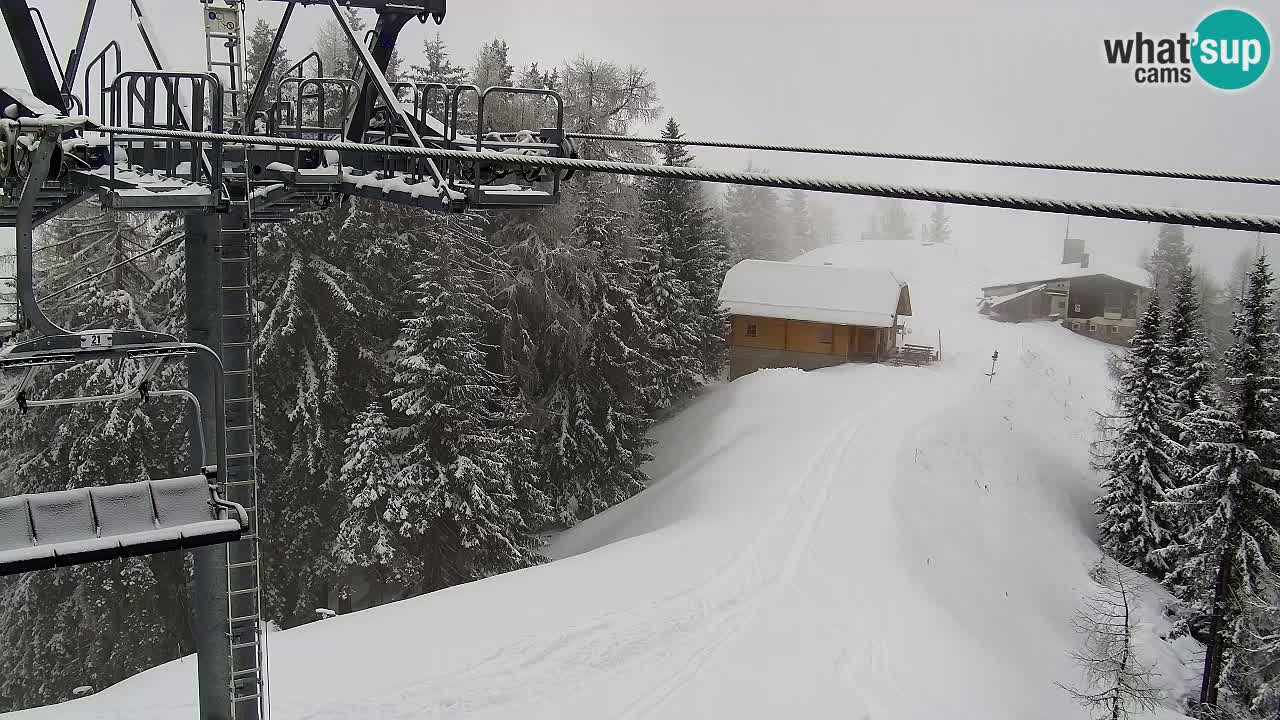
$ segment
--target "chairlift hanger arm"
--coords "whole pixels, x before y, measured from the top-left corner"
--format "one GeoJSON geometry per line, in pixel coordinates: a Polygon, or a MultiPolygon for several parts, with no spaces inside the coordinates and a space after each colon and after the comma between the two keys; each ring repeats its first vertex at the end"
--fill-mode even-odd
{"type": "Polygon", "coordinates": [[[86,6],[76,47],[72,50],[69,56],[65,75],[63,79],[62,92],[63,96],[71,93],[79,69],[92,19],[96,6],[96,0],[87,0],[86,6]]]}
{"type": "MultiPolygon", "coordinates": [[[[361,62],[362,69],[358,76],[357,87],[361,92],[357,100],[359,107],[367,101],[362,89],[371,84],[375,87],[390,112],[394,112],[399,117],[415,146],[422,147],[423,143],[410,120],[407,116],[386,79],[384,72],[394,45],[394,40],[408,18],[401,13],[392,12],[380,14],[378,27],[385,27],[389,31],[394,30],[383,62],[380,66],[365,45],[356,37],[353,30],[341,10],[339,0],[327,0],[337,23],[346,36],[361,62]]],[[[352,134],[358,130],[359,134],[351,141],[355,141],[364,136],[365,127],[359,127],[356,119],[362,115],[358,112],[352,115],[352,122],[348,124],[347,137],[352,140],[352,134]]],[[[368,118],[366,114],[362,123],[367,126],[368,118]]]]}
{"type": "MultiPolygon", "coordinates": [[[[353,142],[360,142],[368,128],[372,112],[371,86],[383,80],[401,30],[414,15],[402,12],[379,11],[377,23],[370,32],[372,43],[359,43],[360,47],[368,51],[370,65],[377,68],[377,73],[381,78],[375,77],[369,68],[362,69],[357,75],[357,101],[347,125],[345,136],[353,142]]],[[[389,86],[385,92],[379,83],[378,93],[385,96],[383,100],[387,105],[388,111],[401,115],[398,103],[393,105],[396,96],[389,86]]]]}
{"type": "Polygon", "coordinates": [[[56,129],[46,128],[40,133],[38,144],[33,153],[30,172],[22,191],[15,225],[17,285],[19,303],[24,315],[37,332],[46,335],[64,335],[69,333],[46,316],[39,306],[34,287],[33,255],[35,206],[41,189],[48,176],[52,157],[55,147],[60,149],[60,136],[56,129]]]}
{"type": "Polygon", "coordinates": [[[66,113],[61,90],[61,80],[54,71],[32,16],[26,0],[0,0],[0,12],[8,28],[15,49],[32,93],[42,101],[66,113]]]}
{"type": "MultiPolygon", "coordinates": [[[[7,369],[21,370],[24,374],[17,388],[9,390],[0,400],[0,409],[13,406],[30,385],[36,368],[81,363],[105,359],[138,360],[143,362],[143,371],[131,388],[117,393],[93,396],[24,401],[26,405],[34,407],[117,401],[140,396],[140,391],[166,361],[198,355],[207,359],[213,369],[213,401],[215,407],[223,407],[224,390],[223,365],[217,354],[207,346],[198,343],[178,342],[174,336],[145,330],[98,330],[72,334],[45,336],[13,344],[0,350],[0,371],[7,369]],[[110,336],[110,344],[97,345],[88,340],[96,336],[110,336]]],[[[205,464],[225,467],[225,416],[215,412],[215,446],[212,454],[202,445],[202,456],[205,464]]],[[[196,411],[197,423],[201,422],[199,402],[189,391],[179,390],[151,390],[152,395],[175,395],[186,397],[196,411]]]]}

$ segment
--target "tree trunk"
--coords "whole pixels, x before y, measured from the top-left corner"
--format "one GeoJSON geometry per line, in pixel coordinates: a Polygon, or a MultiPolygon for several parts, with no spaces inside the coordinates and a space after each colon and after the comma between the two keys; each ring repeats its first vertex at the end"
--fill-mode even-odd
{"type": "Polygon", "coordinates": [[[1234,538],[1226,544],[1219,558],[1219,566],[1216,576],[1210,633],[1210,645],[1206,648],[1206,652],[1200,699],[1201,705],[1216,706],[1223,654],[1225,649],[1224,629],[1228,588],[1231,581],[1231,566],[1234,543],[1234,538]]]}

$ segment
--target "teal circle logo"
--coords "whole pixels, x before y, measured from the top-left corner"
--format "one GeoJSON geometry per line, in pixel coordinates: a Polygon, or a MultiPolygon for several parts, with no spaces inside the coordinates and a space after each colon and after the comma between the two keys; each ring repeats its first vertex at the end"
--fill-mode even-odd
{"type": "Polygon", "coordinates": [[[1266,70],[1270,55],[1269,35],[1264,25],[1250,13],[1234,9],[1223,9],[1206,16],[1196,28],[1195,48],[1192,59],[1196,71],[1205,82],[1214,87],[1225,90],[1237,90],[1247,87],[1257,81],[1266,70]]]}

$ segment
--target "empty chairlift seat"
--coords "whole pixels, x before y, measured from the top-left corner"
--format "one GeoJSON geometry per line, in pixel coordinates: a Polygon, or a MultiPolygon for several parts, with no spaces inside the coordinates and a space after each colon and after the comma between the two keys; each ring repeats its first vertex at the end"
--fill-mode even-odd
{"type": "Polygon", "coordinates": [[[220,499],[205,476],[197,475],[177,478],[0,498],[0,575],[148,554],[182,548],[192,548],[238,540],[248,528],[247,514],[242,506],[220,499]]]}

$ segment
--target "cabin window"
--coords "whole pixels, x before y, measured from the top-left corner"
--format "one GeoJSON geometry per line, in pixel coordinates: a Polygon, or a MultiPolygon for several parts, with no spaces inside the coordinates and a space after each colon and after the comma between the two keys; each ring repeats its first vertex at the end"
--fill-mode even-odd
{"type": "Polygon", "coordinates": [[[819,326],[817,333],[816,342],[823,344],[832,344],[833,340],[833,328],[829,325],[819,326]]]}
{"type": "Polygon", "coordinates": [[[1088,326],[1088,331],[1091,333],[1096,333],[1098,328],[1097,329],[1097,325],[1091,322],[1088,326]]]}
{"type": "Polygon", "coordinates": [[[1074,304],[1074,307],[1073,312],[1075,313],[1079,313],[1082,311],[1081,306],[1081,304],[1077,303],[1078,304],[1074,304]]]}
{"type": "Polygon", "coordinates": [[[757,337],[758,333],[757,324],[755,323],[749,323],[746,325],[745,336],[748,337],[757,337]]]}
{"type": "Polygon", "coordinates": [[[1072,330],[1078,332],[1082,329],[1082,323],[1078,321],[1072,321],[1072,330]]]}
{"type": "Polygon", "coordinates": [[[1118,334],[1119,332],[1119,326],[1117,325],[1113,325],[1109,327],[1109,332],[1112,334],[1118,334]]]}

